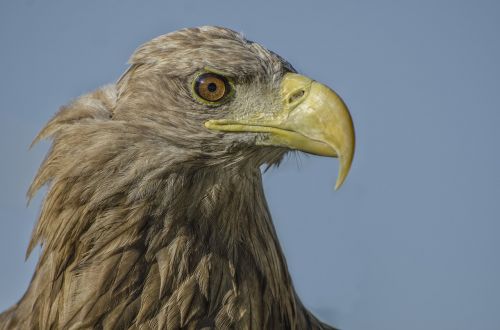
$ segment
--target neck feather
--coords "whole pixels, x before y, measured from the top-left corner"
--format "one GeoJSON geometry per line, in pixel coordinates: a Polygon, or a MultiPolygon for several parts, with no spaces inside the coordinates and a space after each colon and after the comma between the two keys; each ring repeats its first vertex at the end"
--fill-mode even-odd
{"type": "Polygon", "coordinates": [[[257,166],[220,165],[202,166],[162,166],[167,156],[138,145],[129,146],[136,133],[133,127],[120,128],[119,124],[109,120],[110,95],[114,95],[111,88],[95,93],[104,100],[101,107],[93,100],[94,109],[84,98],[79,112],[78,101],[70,108],[62,110],[44,130],[40,136],[54,136],[53,147],[34,181],[30,195],[45,183],[51,183],[28,251],[41,242],[43,249],[30,288],[18,305],[10,311],[10,320],[19,326],[41,328],[80,326],[112,328],[123,328],[130,324],[170,329],[214,327],[218,329],[235,328],[263,329],[328,328],[307,312],[296,296],[264,197],[261,174],[257,166]],[[71,116],[78,117],[79,123],[71,122],[71,116]]]}

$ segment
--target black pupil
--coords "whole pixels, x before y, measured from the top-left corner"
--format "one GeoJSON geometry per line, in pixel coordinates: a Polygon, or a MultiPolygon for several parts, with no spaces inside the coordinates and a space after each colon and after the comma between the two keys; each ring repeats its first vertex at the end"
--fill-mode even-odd
{"type": "Polygon", "coordinates": [[[209,83],[207,87],[208,91],[213,93],[214,92],[217,90],[217,85],[214,83],[209,83]]]}

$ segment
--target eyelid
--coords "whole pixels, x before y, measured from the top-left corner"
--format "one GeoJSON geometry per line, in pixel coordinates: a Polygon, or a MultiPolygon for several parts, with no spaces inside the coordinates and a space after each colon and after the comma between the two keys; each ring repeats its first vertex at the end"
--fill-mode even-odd
{"type": "Polygon", "coordinates": [[[202,71],[198,72],[198,76],[200,74],[207,73],[211,73],[219,75],[224,77],[229,80],[230,79],[232,79],[230,74],[221,70],[219,70],[212,68],[208,67],[204,67],[202,71]]]}

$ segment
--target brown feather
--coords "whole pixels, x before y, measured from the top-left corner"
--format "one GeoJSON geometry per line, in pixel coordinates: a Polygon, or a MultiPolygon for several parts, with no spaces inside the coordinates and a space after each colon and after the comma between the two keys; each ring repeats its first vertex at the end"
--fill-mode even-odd
{"type": "Polygon", "coordinates": [[[255,146],[256,134],[229,135],[211,132],[203,128],[203,122],[232,112],[273,111],[278,105],[278,88],[281,77],[293,68],[279,56],[227,29],[211,27],[183,30],[156,38],[139,48],[131,59],[131,66],[118,82],[81,97],[60,110],[34,140],[52,138],[52,146],[28,192],[30,199],[44,184],[49,186],[28,250],[28,255],[36,245],[42,244],[42,252],[32,281],[24,297],[14,306],[0,315],[0,329],[53,329],[57,328],[154,329],[332,329],[315,318],[304,308],[294,290],[264,196],[260,166],[278,164],[287,150],[280,148],[255,146]],[[214,109],[193,100],[190,91],[193,74],[206,67],[223,72],[233,79],[238,90],[233,101],[214,109]]]}

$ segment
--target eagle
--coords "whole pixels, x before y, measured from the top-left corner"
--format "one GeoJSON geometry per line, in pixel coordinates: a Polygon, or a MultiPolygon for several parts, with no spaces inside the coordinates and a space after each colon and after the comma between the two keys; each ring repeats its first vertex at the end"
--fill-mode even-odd
{"type": "Polygon", "coordinates": [[[342,99],[330,88],[299,73],[279,55],[227,28],[206,26],[179,30],[153,39],[138,48],[132,56],[127,70],[117,81],[78,98],[62,108],[41,131],[34,142],[50,137],[52,144],[28,191],[29,199],[43,186],[48,186],[26,255],[40,245],[41,251],[31,283],[20,301],[0,315],[0,329],[334,329],[318,319],[303,305],[294,288],[263,192],[262,171],[279,163],[288,152],[298,151],[340,159],[336,189],[344,182],[352,162],[355,142],[352,118],[342,99]]]}

